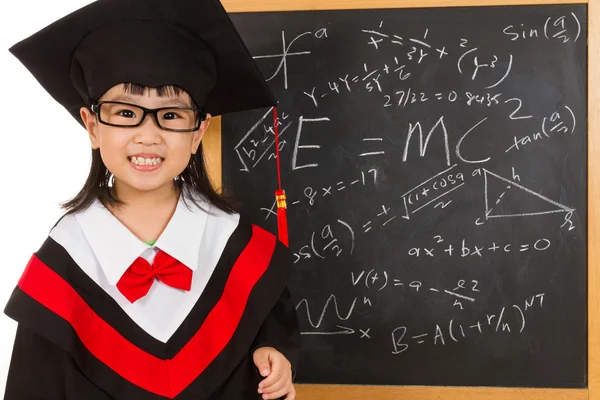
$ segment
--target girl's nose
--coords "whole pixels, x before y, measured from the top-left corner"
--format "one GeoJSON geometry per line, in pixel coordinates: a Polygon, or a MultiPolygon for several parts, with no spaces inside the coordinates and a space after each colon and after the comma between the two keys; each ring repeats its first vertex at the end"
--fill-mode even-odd
{"type": "Polygon", "coordinates": [[[158,125],[152,115],[147,115],[145,119],[140,126],[135,128],[138,131],[135,137],[136,142],[146,145],[159,144],[162,140],[161,136],[162,130],[158,125]]]}

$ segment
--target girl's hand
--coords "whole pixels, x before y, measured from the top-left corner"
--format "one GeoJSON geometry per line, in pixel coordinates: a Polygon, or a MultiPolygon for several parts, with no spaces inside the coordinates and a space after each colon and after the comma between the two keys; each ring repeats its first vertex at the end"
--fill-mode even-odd
{"type": "Polygon", "coordinates": [[[292,375],[291,364],[284,355],[272,347],[260,347],[253,353],[253,360],[261,375],[266,378],[259,383],[258,392],[262,394],[262,399],[277,399],[285,397],[285,400],[295,400],[295,389],[292,382],[292,375]]]}

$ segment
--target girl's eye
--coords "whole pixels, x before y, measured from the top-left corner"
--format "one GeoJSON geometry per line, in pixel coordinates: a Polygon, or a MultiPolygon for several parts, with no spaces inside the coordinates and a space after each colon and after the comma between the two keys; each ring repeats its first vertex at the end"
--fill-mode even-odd
{"type": "Polygon", "coordinates": [[[179,115],[177,113],[173,112],[169,112],[163,115],[164,118],[169,120],[177,118],[179,118],[179,115]]]}
{"type": "Polygon", "coordinates": [[[120,116],[127,118],[135,118],[136,116],[134,112],[130,110],[122,110],[117,113],[120,116]]]}

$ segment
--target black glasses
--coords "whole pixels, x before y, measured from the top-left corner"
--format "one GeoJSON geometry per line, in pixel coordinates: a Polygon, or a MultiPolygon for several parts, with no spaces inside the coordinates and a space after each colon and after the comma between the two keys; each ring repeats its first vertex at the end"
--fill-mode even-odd
{"type": "Polygon", "coordinates": [[[91,104],[91,111],[97,114],[100,122],[106,125],[118,127],[136,127],[141,125],[148,114],[152,114],[156,122],[159,127],[165,130],[179,132],[192,132],[199,129],[202,121],[206,119],[206,113],[199,109],[188,107],[166,107],[151,109],[132,104],[122,102],[106,101],[91,104]]]}

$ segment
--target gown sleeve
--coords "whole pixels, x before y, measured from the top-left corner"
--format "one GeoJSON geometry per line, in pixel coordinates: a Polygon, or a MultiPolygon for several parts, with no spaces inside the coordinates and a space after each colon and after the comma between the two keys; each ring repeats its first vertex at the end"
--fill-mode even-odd
{"type": "Polygon", "coordinates": [[[46,339],[19,324],[16,335],[7,380],[4,400],[65,400],[65,388],[64,363],[66,359],[66,352],[46,339]]]}
{"type": "Polygon", "coordinates": [[[257,349],[261,347],[267,346],[275,348],[285,356],[292,365],[292,373],[294,378],[297,370],[300,347],[300,331],[296,311],[291,296],[290,291],[286,287],[273,308],[264,321],[253,344],[252,353],[257,349]]]}

